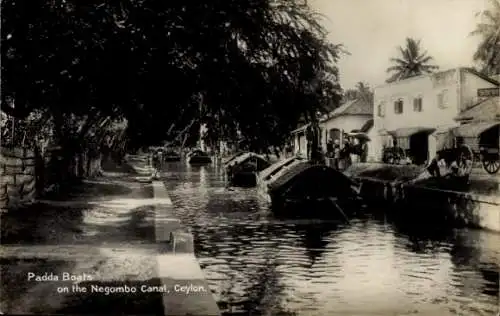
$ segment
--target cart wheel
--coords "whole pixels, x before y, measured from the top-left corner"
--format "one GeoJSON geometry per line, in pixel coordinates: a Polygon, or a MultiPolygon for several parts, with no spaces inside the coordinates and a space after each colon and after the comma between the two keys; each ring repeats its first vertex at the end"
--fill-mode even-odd
{"type": "Polygon", "coordinates": [[[500,169],[500,161],[498,160],[483,160],[483,166],[486,171],[490,174],[496,174],[500,169]]]}

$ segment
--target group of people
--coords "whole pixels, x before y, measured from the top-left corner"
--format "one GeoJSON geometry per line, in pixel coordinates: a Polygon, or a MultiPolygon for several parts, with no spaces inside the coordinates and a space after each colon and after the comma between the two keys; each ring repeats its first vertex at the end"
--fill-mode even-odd
{"type": "Polygon", "coordinates": [[[331,140],[333,139],[328,140],[327,145],[326,157],[333,160],[333,167],[339,170],[341,162],[343,162],[343,169],[349,167],[352,163],[361,162],[366,162],[368,153],[368,145],[366,141],[361,141],[357,138],[346,138],[343,142],[343,146],[340,145],[340,139],[331,140]]]}

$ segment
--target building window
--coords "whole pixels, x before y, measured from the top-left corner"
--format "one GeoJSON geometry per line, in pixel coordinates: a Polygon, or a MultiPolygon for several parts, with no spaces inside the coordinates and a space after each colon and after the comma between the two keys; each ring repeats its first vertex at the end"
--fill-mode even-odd
{"type": "Polygon", "coordinates": [[[385,104],[384,102],[380,102],[377,107],[377,113],[379,117],[384,117],[385,115],[385,104]]]}
{"type": "Polygon", "coordinates": [[[437,97],[437,103],[439,108],[443,109],[447,107],[448,105],[448,91],[446,90],[444,90],[438,94],[437,97]]]}
{"type": "Polygon", "coordinates": [[[402,114],[403,112],[403,101],[404,100],[400,99],[394,102],[394,110],[395,114],[402,114]]]}
{"type": "Polygon", "coordinates": [[[413,100],[413,108],[415,112],[422,112],[422,97],[418,97],[413,100]]]}

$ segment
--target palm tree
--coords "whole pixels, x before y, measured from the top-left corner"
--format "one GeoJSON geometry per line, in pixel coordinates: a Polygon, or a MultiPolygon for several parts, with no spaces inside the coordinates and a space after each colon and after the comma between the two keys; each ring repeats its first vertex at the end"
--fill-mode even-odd
{"type": "Polygon", "coordinates": [[[481,14],[483,21],[477,24],[476,29],[470,35],[479,35],[482,39],[473,57],[475,61],[480,62],[483,72],[488,75],[500,74],[500,0],[490,0],[492,4],[492,8],[484,11],[481,14]]]}
{"type": "Polygon", "coordinates": [[[439,68],[438,66],[430,64],[428,63],[433,60],[433,57],[428,55],[427,51],[421,52],[420,41],[412,38],[406,38],[406,45],[403,49],[400,45],[399,49],[401,56],[397,58],[391,58],[390,60],[394,65],[388,68],[386,72],[394,74],[386,81],[388,82],[392,82],[428,73],[431,73],[439,68]]]}

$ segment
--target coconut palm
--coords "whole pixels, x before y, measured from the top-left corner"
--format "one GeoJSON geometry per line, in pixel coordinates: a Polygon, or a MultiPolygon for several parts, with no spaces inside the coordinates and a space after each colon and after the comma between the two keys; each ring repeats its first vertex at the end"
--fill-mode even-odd
{"type": "Polygon", "coordinates": [[[440,67],[428,63],[433,60],[433,57],[428,55],[426,51],[422,52],[420,44],[420,40],[416,40],[412,38],[406,38],[406,45],[404,48],[400,45],[399,49],[401,56],[397,58],[391,58],[390,60],[394,65],[387,69],[387,73],[393,73],[387,82],[392,82],[428,73],[431,73],[440,67]]]}
{"type": "Polygon", "coordinates": [[[500,0],[491,0],[492,8],[481,13],[482,21],[478,23],[475,30],[470,34],[472,35],[482,37],[481,41],[473,57],[475,61],[478,61],[481,65],[483,73],[490,75],[500,74],[500,0]]]}

